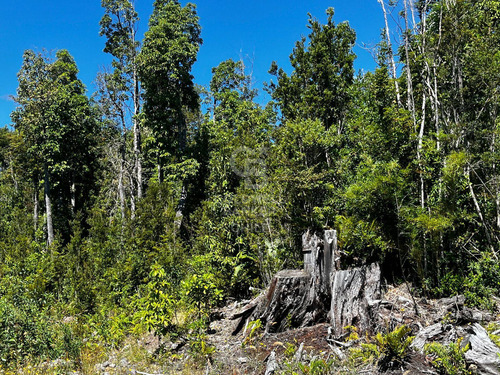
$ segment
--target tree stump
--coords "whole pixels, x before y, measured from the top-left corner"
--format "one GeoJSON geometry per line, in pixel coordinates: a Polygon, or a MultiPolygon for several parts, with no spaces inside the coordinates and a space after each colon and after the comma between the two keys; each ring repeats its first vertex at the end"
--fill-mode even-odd
{"type": "Polygon", "coordinates": [[[380,295],[380,267],[376,264],[347,271],[336,271],[339,259],[337,245],[336,231],[326,231],[321,238],[307,231],[303,236],[304,270],[289,270],[281,271],[274,276],[266,293],[262,294],[232,317],[241,319],[235,334],[244,326],[244,322],[260,319],[264,325],[266,332],[280,332],[288,329],[305,327],[324,322],[330,317],[335,334],[340,334],[344,326],[353,325],[359,325],[359,329],[366,330],[372,322],[380,295]]]}
{"type": "Polygon", "coordinates": [[[362,331],[369,330],[375,320],[381,296],[381,287],[380,282],[381,272],[378,263],[350,270],[337,271],[333,276],[331,291],[331,304],[329,316],[332,324],[333,334],[340,337],[344,332],[344,327],[349,326],[356,326],[362,331]]]}
{"type": "Polygon", "coordinates": [[[261,300],[260,306],[256,309],[252,315],[252,320],[259,319],[265,323],[265,332],[280,332],[288,329],[308,326],[326,320],[325,308],[327,299],[319,290],[314,278],[307,272],[303,270],[284,270],[275,275],[266,294],[265,298],[261,300]]]}

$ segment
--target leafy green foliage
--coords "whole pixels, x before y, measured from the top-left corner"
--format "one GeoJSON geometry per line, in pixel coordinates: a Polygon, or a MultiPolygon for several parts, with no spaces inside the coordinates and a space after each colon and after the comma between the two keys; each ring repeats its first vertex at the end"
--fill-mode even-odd
{"type": "Polygon", "coordinates": [[[313,359],[309,364],[305,364],[299,363],[298,366],[302,374],[319,375],[327,375],[333,367],[335,361],[331,360],[328,361],[323,359],[313,359]]]}
{"type": "Polygon", "coordinates": [[[412,329],[404,325],[402,325],[389,332],[386,334],[378,333],[375,337],[376,345],[381,356],[379,360],[379,366],[384,369],[400,366],[406,359],[410,351],[410,346],[413,341],[414,337],[409,335],[412,329]]]}
{"type": "MultiPolygon", "coordinates": [[[[195,6],[174,0],[157,0],[141,48],[136,36],[138,16],[129,0],[103,0],[104,15],[99,28],[106,40],[105,51],[114,57],[110,71],[99,76],[98,111],[87,97],[74,60],[64,49],[53,58],[26,50],[18,77],[17,108],[11,116],[16,130],[0,130],[0,322],[2,326],[0,353],[6,367],[29,359],[63,356],[77,361],[82,343],[120,347],[127,336],[152,331],[161,336],[186,335],[193,356],[205,360],[215,354],[206,337],[211,311],[227,298],[251,297],[253,287],[265,287],[278,269],[301,267],[301,235],[307,230],[337,229],[343,267],[379,260],[388,281],[409,280],[430,297],[465,294],[469,305],[495,310],[492,296],[500,293],[498,251],[500,233],[499,134],[500,40],[498,1],[436,1],[415,13],[427,21],[401,35],[406,45],[400,51],[401,77],[391,77],[387,41],[379,45],[377,70],[355,76],[353,68],[355,33],[347,23],[335,23],[333,9],[328,9],[326,25],[309,16],[308,35],[297,42],[290,57],[290,74],[273,63],[271,73],[277,81],[267,86],[273,102],[263,105],[244,62],[229,59],[214,67],[209,88],[195,87],[191,71],[201,44],[201,29],[195,6]],[[76,317],[76,325],[62,325],[63,317],[76,317]],[[49,237],[49,216],[53,217],[55,234],[49,237]]],[[[403,363],[410,350],[411,335],[404,325],[353,350],[353,359],[389,367],[403,363]]],[[[466,371],[459,343],[447,347],[429,347],[441,372],[466,371]]],[[[329,373],[331,363],[319,359],[301,367],[291,365],[289,373],[329,373]]],[[[249,343],[259,335],[259,321],[250,327],[249,343]]]]}
{"type": "Polygon", "coordinates": [[[471,264],[467,277],[464,283],[465,289],[465,294],[467,301],[470,305],[488,309],[494,311],[496,308],[496,303],[490,298],[495,295],[497,295],[500,291],[499,276],[500,278],[500,267],[497,260],[492,256],[485,252],[479,260],[471,264]]]}
{"type": "Polygon", "coordinates": [[[254,321],[250,321],[247,326],[246,336],[244,340],[242,342],[242,347],[251,346],[249,345],[254,345],[256,340],[261,336],[263,328],[262,325],[262,320],[258,319],[254,321]]]}
{"type": "Polygon", "coordinates": [[[18,74],[19,85],[16,100],[19,105],[11,116],[17,131],[21,133],[26,144],[28,156],[34,161],[36,167],[28,172],[28,178],[34,182],[35,194],[38,194],[40,176],[43,174],[47,221],[47,233],[49,245],[53,240],[54,234],[52,230],[52,205],[55,209],[54,226],[59,229],[63,239],[68,240],[70,230],[67,225],[73,214],[87,208],[95,183],[94,176],[97,154],[96,145],[97,123],[93,110],[86,96],[83,84],[77,77],[78,69],[72,56],[65,50],[61,50],[56,53],[56,60],[52,62],[41,54],[29,50],[24,53],[22,67],[18,74]],[[52,204],[46,199],[53,199],[56,195],[58,199],[52,204]]]}
{"type": "Polygon", "coordinates": [[[273,98],[277,101],[286,120],[313,119],[319,119],[327,130],[332,126],[341,126],[349,100],[349,87],[353,80],[354,71],[353,66],[355,56],[352,51],[355,41],[355,32],[346,22],[335,25],[333,19],[334,9],[330,7],[327,11],[328,19],[327,24],[323,25],[318,21],[310,17],[308,26],[311,31],[308,37],[308,45],[305,37],[296,43],[295,47],[290,59],[294,72],[289,76],[273,62],[270,72],[277,77],[278,83],[270,86],[273,98]]]}
{"type": "Polygon", "coordinates": [[[468,368],[465,358],[465,353],[469,348],[469,344],[465,345],[462,344],[463,338],[459,338],[457,342],[453,342],[447,345],[443,345],[438,343],[428,343],[424,349],[426,354],[432,356],[432,363],[435,368],[438,369],[439,373],[445,375],[454,375],[471,374],[468,368]]]}
{"type": "Polygon", "coordinates": [[[138,296],[134,298],[132,303],[134,314],[132,319],[132,323],[136,329],[144,329],[151,331],[160,336],[164,336],[172,330],[173,322],[177,307],[176,304],[177,300],[172,294],[172,289],[170,284],[167,280],[165,271],[159,264],[154,264],[151,269],[148,282],[138,296]]]}
{"type": "Polygon", "coordinates": [[[181,288],[181,292],[185,300],[194,305],[199,314],[203,316],[207,315],[212,307],[217,305],[222,299],[222,291],[217,287],[215,274],[207,273],[200,274],[195,271],[188,276],[182,283],[181,288]]]}
{"type": "Polygon", "coordinates": [[[0,298],[0,322],[1,334],[0,355],[1,367],[8,367],[18,365],[28,360],[37,360],[52,359],[63,357],[74,360],[79,358],[81,343],[74,335],[73,330],[69,325],[61,323],[54,325],[48,311],[34,301],[23,296],[10,300],[5,297],[0,298]]]}
{"type": "Polygon", "coordinates": [[[154,9],[149,22],[149,29],[146,33],[144,43],[138,59],[139,63],[139,73],[144,89],[144,105],[145,119],[148,126],[153,131],[154,146],[158,159],[158,163],[162,166],[169,157],[179,157],[183,155],[186,145],[187,123],[186,112],[195,112],[198,107],[198,97],[190,71],[196,59],[199,48],[202,42],[200,35],[201,30],[194,5],[190,3],[183,7],[178,1],[170,0],[155,0],[154,9]]]}

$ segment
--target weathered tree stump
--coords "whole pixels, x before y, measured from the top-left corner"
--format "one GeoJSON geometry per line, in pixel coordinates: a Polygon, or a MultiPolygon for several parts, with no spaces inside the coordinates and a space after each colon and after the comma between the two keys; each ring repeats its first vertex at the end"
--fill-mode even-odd
{"type": "Polygon", "coordinates": [[[315,281],[308,272],[301,270],[286,270],[278,272],[273,279],[264,299],[252,315],[252,320],[259,319],[265,323],[265,327],[266,332],[280,332],[292,328],[305,327],[326,320],[326,312],[325,308],[327,300],[326,296],[319,290],[315,281]]]}
{"type": "Polygon", "coordinates": [[[281,271],[275,275],[266,293],[262,294],[249,304],[239,313],[234,315],[234,319],[241,318],[240,323],[234,333],[239,332],[246,321],[260,319],[265,326],[266,332],[279,332],[288,329],[305,327],[326,321],[330,315],[335,334],[340,334],[346,325],[358,325],[362,330],[366,330],[372,322],[377,302],[380,298],[380,269],[378,264],[346,271],[336,271],[339,260],[337,245],[336,232],[332,230],[325,232],[322,238],[307,231],[303,236],[304,270],[289,270],[281,271]]]}
{"type": "Polygon", "coordinates": [[[336,231],[332,230],[326,230],[322,239],[315,234],[311,234],[309,231],[304,234],[302,238],[302,250],[304,258],[304,271],[308,272],[315,281],[315,288],[325,294],[329,295],[331,274],[336,270],[335,261],[338,261],[337,238],[336,231]]]}
{"type": "Polygon", "coordinates": [[[381,294],[381,289],[380,280],[381,274],[379,265],[375,263],[371,265],[349,270],[337,271],[333,277],[331,289],[331,298],[330,317],[334,336],[341,336],[344,332],[344,327],[349,326],[357,326],[361,331],[365,331],[372,327],[377,314],[377,310],[380,302],[381,294]]]}

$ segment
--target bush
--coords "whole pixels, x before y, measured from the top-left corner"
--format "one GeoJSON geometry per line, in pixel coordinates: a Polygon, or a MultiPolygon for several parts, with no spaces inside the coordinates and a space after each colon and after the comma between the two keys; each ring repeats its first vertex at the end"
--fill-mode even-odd
{"type": "Polygon", "coordinates": [[[470,266],[469,273],[466,279],[465,286],[465,295],[467,303],[472,306],[475,306],[493,311],[496,309],[496,304],[491,300],[492,295],[498,295],[500,292],[500,264],[490,254],[484,253],[481,258],[470,266]]]}
{"type": "Polygon", "coordinates": [[[35,360],[54,359],[63,356],[76,361],[79,357],[81,344],[75,337],[70,327],[64,324],[54,322],[34,301],[21,297],[14,301],[8,300],[4,297],[0,299],[0,358],[2,365],[7,367],[14,366],[28,360],[35,360]]]}
{"type": "Polygon", "coordinates": [[[433,357],[432,364],[442,375],[465,375],[471,373],[467,370],[467,366],[465,358],[465,353],[469,348],[469,344],[462,346],[463,338],[459,338],[456,343],[451,343],[447,345],[443,345],[439,343],[430,343],[425,346],[425,353],[433,357]]]}
{"type": "Polygon", "coordinates": [[[383,369],[387,369],[396,367],[402,365],[408,355],[410,350],[410,346],[413,341],[414,337],[409,335],[412,330],[403,324],[385,335],[378,333],[375,338],[378,347],[378,351],[381,355],[379,362],[379,366],[383,369]]]}
{"type": "Polygon", "coordinates": [[[200,317],[209,314],[211,308],[217,305],[222,301],[223,295],[222,291],[217,285],[221,282],[213,272],[212,274],[210,267],[204,267],[200,264],[204,257],[195,257],[192,261],[192,273],[189,274],[181,284],[181,291],[184,301],[195,308],[196,312],[200,317]]]}
{"type": "Polygon", "coordinates": [[[133,317],[134,330],[140,330],[144,328],[149,331],[153,331],[157,336],[164,336],[173,330],[173,318],[175,317],[177,305],[177,298],[173,295],[171,285],[167,280],[167,276],[165,270],[158,264],[154,264],[149,275],[149,281],[144,288],[142,295],[138,294],[132,303],[136,311],[133,317]]]}

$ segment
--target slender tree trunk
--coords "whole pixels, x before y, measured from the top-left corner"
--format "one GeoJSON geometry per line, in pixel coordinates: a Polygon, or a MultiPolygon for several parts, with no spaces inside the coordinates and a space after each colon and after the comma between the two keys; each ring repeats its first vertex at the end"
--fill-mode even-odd
{"type": "MultiPolygon", "coordinates": [[[[495,178],[496,183],[495,184],[495,188],[496,192],[495,196],[496,210],[496,224],[497,230],[500,230],[500,175],[499,177],[497,173],[495,173],[496,177],[495,178]]],[[[494,166],[494,170],[496,170],[496,166],[494,166]]]]}
{"type": "Polygon", "coordinates": [[[478,201],[475,193],[473,187],[470,174],[470,167],[471,166],[467,165],[466,170],[466,175],[470,192],[475,208],[484,230],[488,244],[493,255],[498,261],[498,257],[494,248],[489,230],[486,223],[478,201]]]}
{"type": "MultiPolygon", "coordinates": [[[[135,173],[137,180],[137,195],[138,199],[142,198],[143,193],[142,168],[141,155],[141,131],[139,122],[140,102],[140,84],[137,71],[136,55],[134,55],[133,70],[133,100],[134,106],[133,121],[134,145],[135,167],[135,173]]],[[[132,41],[135,46],[135,34],[136,30],[132,30],[132,41]]]]}
{"type": "Polygon", "coordinates": [[[137,196],[139,199],[142,198],[143,192],[142,170],[141,151],[141,147],[140,126],[138,117],[140,109],[139,94],[139,84],[137,74],[134,69],[133,81],[134,79],[134,111],[133,122],[134,144],[135,169],[135,173],[137,181],[137,196]]]}
{"type": "MultiPolygon", "coordinates": [[[[124,114],[121,110],[122,133],[122,137],[120,147],[120,157],[121,157],[119,170],[118,183],[118,187],[120,210],[122,220],[125,220],[126,198],[125,188],[124,181],[125,172],[126,156],[126,134],[127,130],[126,125],[124,114]]],[[[124,224],[122,221],[122,231],[124,224]]]]}
{"type": "MultiPolygon", "coordinates": [[[[494,179],[495,200],[496,210],[496,227],[497,231],[500,230],[500,177],[497,170],[497,165],[494,161],[492,166],[494,179]]],[[[495,155],[496,151],[496,113],[492,117],[494,120],[491,148],[492,155],[495,155]]]]}
{"type": "Polygon", "coordinates": [[[131,220],[135,220],[136,214],[135,216],[136,208],[136,199],[133,191],[134,187],[134,183],[135,175],[129,175],[129,179],[131,192],[130,197],[131,216],[131,220]]]}
{"type": "Polygon", "coordinates": [[[120,162],[120,167],[118,179],[118,187],[120,206],[120,211],[122,220],[126,219],[125,218],[125,190],[123,181],[124,177],[124,162],[123,158],[120,162]]]}
{"type": "Polygon", "coordinates": [[[38,186],[38,181],[36,180],[35,179],[34,190],[33,198],[34,202],[34,206],[33,215],[34,227],[35,233],[38,229],[39,211],[39,205],[38,186]]]}
{"type": "MultiPolygon", "coordinates": [[[[426,105],[426,99],[425,90],[422,90],[423,95],[422,102],[422,116],[418,138],[417,154],[417,158],[420,171],[419,175],[420,185],[420,204],[423,212],[425,209],[425,182],[423,174],[423,165],[421,151],[422,153],[423,139],[425,127],[426,105]]],[[[424,275],[428,276],[427,275],[428,266],[427,251],[426,238],[426,234],[424,233],[422,238],[423,242],[424,271],[424,275]]]]}
{"type": "MultiPolygon", "coordinates": [[[[419,168],[419,175],[420,205],[423,212],[426,206],[425,187],[425,182],[423,173],[424,167],[422,158],[423,140],[425,132],[426,111],[427,99],[425,84],[428,80],[428,75],[425,68],[421,73],[423,81],[421,115],[420,126],[418,130],[417,155],[417,159],[419,168]]],[[[404,0],[404,8],[405,36],[404,40],[405,46],[405,55],[407,67],[406,71],[408,84],[407,85],[408,95],[407,102],[408,108],[411,112],[415,131],[417,131],[417,118],[411,73],[410,65],[410,54],[409,35],[410,31],[409,24],[409,9],[412,13],[412,19],[414,19],[413,6],[411,0],[404,0]]],[[[427,3],[424,3],[424,10],[421,15],[421,27],[420,31],[422,39],[420,52],[422,56],[426,57],[426,18],[425,16],[427,3]]],[[[427,236],[424,232],[422,237],[423,247],[423,263],[424,275],[428,276],[428,261],[427,236]]]]}
{"type": "Polygon", "coordinates": [[[401,106],[401,100],[399,86],[397,79],[397,73],[396,66],[394,58],[394,54],[393,52],[389,26],[387,14],[384,2],[384,0],[377,0],[381,5],[384,17],[385,25],[385,29],[390,62],[392,71],[392,77],[394,81],[397,99],[397,103],[400,108],[401,106]]]}
{"type": "MultiPolygon", "coordinates": [[[[176,223],[177,229],[181,227],[185,205],[187,198],[187,181],[183,179],[182,184],[181,193],[177,207],[176,214],[176,223]]],[[[187,141],[187,125],[185,119],[183,119],[178,123],[180,124],[179,129],[179,154],[184,155],[186,147],[187,141]]]]}
{"type": "Polygon", "coordinates": [[[73,176],[72,175],[72,180],[70,188],[71,209],[72,214],[74,214],[76,209],[76,186],[75,181],[73,176]]]}
{"type": "Polygon", "coordinates": [[[410,63],[409,46],[409,40],[408,33],[410,32],[408,18],[408,7],[407,0],[404,0],[404,14],[405,26],[404,45],[406,64],[407,86],[407,105],[408,109],[412,114],[414,128],[416,131],[416,121],[415,104],[413,90],[411,71],[410,63]]]}
{"type": "Polygon", "coordinates": [[[163,181],[163,171],[161,159],[160,155],[160,151],[157,151],[157,170],[158,182],[161,184],[163,181]]]}
{"type": "Polygon", "coordinates": [[[52,208],[50,194],[50,179],[47,162],[44,165],[44,189],[46,212],[47,236],[47,242],[49,246],[53,244],[54,238],[54,234],[52,216],[52,208]]]}
{"type": "MultiPolygon", "coordinates": [[[[420,170],[420,198],[421,208],[425,209],[425,184],[423,176],[422,150],[423,144],[423,139],[425,132],[426,110],[427,94],[426,96],[425,83],[422,92],[422,105],[420,127],[418,134],[417,157],[420,170]]],[[[422,28],[421,32],[422,40],[421,54],[425,59],[426,53],[425,37],[426,29],[426,19],[424,14],[422,17],[422,28]]],[[[412,111],[414,121],[416,121],[416,117],[414,105],[413,92],[409,93],[409,104],[413,107],[412,111]]],[[[409,65],[409,56],[408,35],[405,38],[405,47],[407,62],[409,65]]],[[[408,25],[408,13],[407,0],[404,0],[405,10],[405,24],[408,25]]],[[[428,80],[428,75],[425,71],[421,73],[424,77],[421,78],[424,80],[428,80]]],[[[408,84],[408,90],[412,89],[410,84],[408,84]]],[[[411,74],[409,77],[411,83],[411,74]]]]}
{"type": "Polygon", "coordinates": [[[182,186],[181,195],[178,204],[176,212],[176,218],[175,223],[178,230],[182,226],[183,215],[187,198],[187,191],[186,182],[184,181],[182,186]]]}
{"type": "Polygon", "coordinates": [[[413,1],[414,0],[408,0],[409,2],[409,7],[411,11],[412,21],[412,27],[415,28],[417,24],[416,25],[415,11],[415,7],[413,1]]]}

